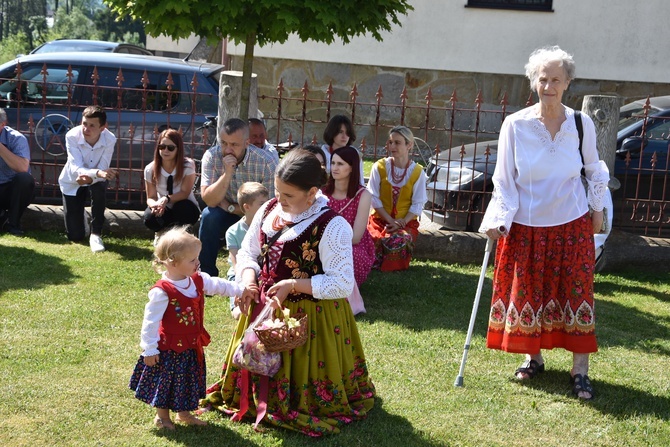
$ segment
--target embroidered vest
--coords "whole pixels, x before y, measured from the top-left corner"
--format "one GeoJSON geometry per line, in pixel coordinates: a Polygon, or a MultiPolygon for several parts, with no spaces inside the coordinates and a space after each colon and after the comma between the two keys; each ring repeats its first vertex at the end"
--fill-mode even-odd
{"type": "Polygon", "coordinates": [[[171,350],[179,353],[191,349],[195,349],[199,359],[203,361],[203,347],[209,345],[210,337],[203,325],[204,313],[204,303],[203,278],[196,272],[191,278],[195,285],[197,294],[197,298],[189,298],[182,294],[170,281],[160,280],[154,286],[164,290],[168,296],[168,306],[161,321],[159,329],[160,340],[157,347],[161,350],[171,350]]]}
{"type": "MultiPolygon", "coordinates": [[[[283,279],[299,279],[310,278],[315,275],[324,273],[319,254],[318,246],[328,223],[339,214],[329,209],[315,219],[298,237],[283,244],[279,260],[272,270],[270,270],[269,262],[266,262],[260,276],[261,282],[261,293],[265,294],[266,290],[275,283],[283,279]]],[[[294,302],[298,302],[304,299],[315,301],[319,301],[311,295],[303,293],[297,293],[288,295],[287,300],[294,302]]],[[[266,209],[264,219],[277,204],[276,198],[271,200],[266,209]]],[[[260,231],[261,247],[267,242],[268,238],[265,232],[260,231]]]]}
{"type": "Polygon", "coordinates": [[[388,181],[388,177],[386,169],[386,159],[381,159],[376,162],[380,178],[380,196],[384,209],[394,218],[398,216],[405,216],[409,211],[412,201],[413,187],[421,174],[422,166],[416,163],[412,171],[406,184],[400,188],[399,194],[395,206],[396,213],[393,214],[394,207],[393,194],[393,185],[388,181]]]}

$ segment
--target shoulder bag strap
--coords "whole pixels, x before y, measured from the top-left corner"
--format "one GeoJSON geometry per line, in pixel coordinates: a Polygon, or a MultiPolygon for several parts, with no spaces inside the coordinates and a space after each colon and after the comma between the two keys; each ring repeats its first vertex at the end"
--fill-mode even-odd
{"type": "MultiPolygon", "coordinates": [[[[581,112],[575,110],[574,115],[575,120],[575,124],[577,129],[579,140],[579,145],[578,147],[581,160],[584,166],[584,159],[582,150],[583,134],[583,126],[581,116],[581,112]]],[[[585,174],[585,170],[582,166],[581,175],[584,176],[585,174]]]]}

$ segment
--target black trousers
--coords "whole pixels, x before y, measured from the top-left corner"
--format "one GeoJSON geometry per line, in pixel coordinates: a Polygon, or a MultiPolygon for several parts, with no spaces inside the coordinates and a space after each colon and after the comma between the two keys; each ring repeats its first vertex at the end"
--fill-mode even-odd
{"type": "Polygon", "coordinates": [[[20,229],[20,220],[25,210],[32,201],[35,184],[34,179],[30,173],[26,172],[22,172],[16,174],[12,180],[6,183],[0,184],[0,210],[7,212],[6,216],[8,220],[8,224],[16,229],[20,229]]]}
{"type": "Polygon", "coordinates": [[[144,213],[144,223],[146,227],[155,232],[161,231],[175,226],[188,225],[192,225],[196,223],[200,216],[200,210],[197,205],[187,199],[185,199],[173,204],[172,208],[166,208],[162,216],[157,216],[152,213],[151,209],[147,207],[144,213]]]}
{"type": "Polygon", "coordinates": [[[72,241],[80,241],[84,239],[86,235],[84,219],[84,210],[88,196],[90,193],[92,221],[91,222],[91,234],[101,235],[105,217],[104,218],[105,207],[106,181],[103,181],[84,186],[80,186],[75,196],[70,196],[63,194],[63,210],[65,218],[65,225],[68,239],[72,241]]]}

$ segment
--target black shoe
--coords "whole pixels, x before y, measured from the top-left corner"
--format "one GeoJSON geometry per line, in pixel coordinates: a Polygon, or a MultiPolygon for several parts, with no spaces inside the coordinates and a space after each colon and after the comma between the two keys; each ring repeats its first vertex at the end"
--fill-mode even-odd
{"type": "Polygon", "coordinates": [[[8,218],[7,213],[5,210],[0,210],[0,231],[4,231],[5,230],[5,226],[8,222],[8,218]]]}
{"type": "Polygon", "coordinates": [[[11,224],[7,224],[5,227],[7,232],[12,235],[17,236],[22,236],[25,234],[24,233],[20,228],[12,226],[11,224]]]}

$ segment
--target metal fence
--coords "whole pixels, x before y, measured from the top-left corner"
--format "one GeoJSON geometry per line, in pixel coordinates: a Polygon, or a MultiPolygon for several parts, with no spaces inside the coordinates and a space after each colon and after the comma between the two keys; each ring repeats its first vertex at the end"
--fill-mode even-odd
{"type": "MultiPolygon", "coordinates": [[[[368,162],[387,155],[386,144],[389,129],[398,124],[409,126],[417,138],[413,157],[426,168],[430,184],[426,216],[453,229],[476,230],[490,198],[492,187],[490,180],[494,165],[498,132],[505,117],[519,109],[508,106],[506,95],[487,104],[480,94],[463,102],[454,91],[449,98],[434,99],[430,89],[426,92],[424,103],[408,103],[407,87],[387,97],[380,85],[373,98],[361,98],[355,84],[347,98],[335,98],[331,84],[325,91],[311,91],[306,82],[299,96],[288,96],[281,81],[274,95],[259,95],[259,107],[267,124],[270,143],[321,143],[323,130],[331,116],[341,113],[351,117],[358,137],[356,141],[368,162]]],[[[16,96],[0,98],[10,117],[9,125],[24,133],[30,141],[32,158],[31,166],[37,183],[36,201],[41,202],[61,202],[56,179],[66,160],[64,134],[69,128],[79,122],[82,109],[103,97],[118,98],[103,104],[107,110],[111,130],[120,138],[112,165],[123,174],[109,186],[111,207],[143,208],[145,202],[143,175],[143,167],[151,161],[157,133],[168,126],[182,129],[188,154],[198,162],[204,152],[215,140],[214,129],[202,128],[204,117],[200,102],[213,100],[197,93],[197,85],[191,85],[189,91],[172,91],[169,85],[153,89],[146,82],[143,88],[127,89],[121,81],[117,87],[75,85],[68,82],[52,82],[45,79],[33,86],[40,94],[29,101],[21,97],[21,90],[17,85],[16,96]],[[65,101],[52,101],[47,93],[55,87],[67,92],[76,89],[92,89],[90,103],[72,103],[68,94],[65,101]],[[157,95],[166,99],[166,108],[147,108],[147,99],[157,95]],[[176,94],[187,107],[174,108],[172,100],[176,94]],[[123,99],[132,95],[137,99],[129,109],[123,99]],[[31,109],[30,114],[21,113],[27,108],[31,109]]],[[[614,227],[650,236],[670,237],[667,188],[669,183],[668,145],[669,131],[662,127],[651,133],[652,117],[645,116],[642,131],[637,137],[642,143],[641,151],[618,154],[616,174],[622,187],[614,193],[614,227]]],[[[8,79],[0,79],[0,86],[8,79]]]]}

